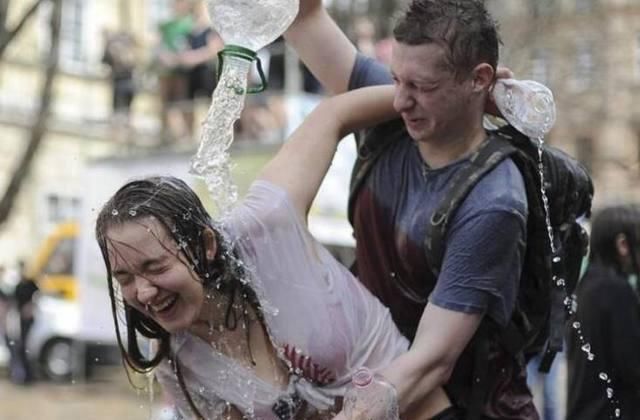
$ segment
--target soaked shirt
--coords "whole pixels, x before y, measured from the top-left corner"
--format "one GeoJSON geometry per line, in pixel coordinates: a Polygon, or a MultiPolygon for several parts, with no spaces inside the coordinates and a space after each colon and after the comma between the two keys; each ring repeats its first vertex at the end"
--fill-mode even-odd
{"type": "MultiPolygon", "coordinates": [[[[275,408],[287,401],[304,400],[314,409],[325,410],[333,406],[335,398],[343,396],[352,375],[359,367],[366,366],[376,371],[384,367],[408,349],[408,342],[394,325],[388,310],[364,287],[320,244],[310,234],[304,222],[293,206],[285,190],[269,182],[259,180],[253,184],[247,196],[223,223],[222,231],[248,269],[250,286],[254,289],[262,307],[267,331],[278,356],[292,371],[286,390],[259,379],[253,372],[223,354],[212,349],[210,345],[188,333],[175,334],[172,338],[172,348],[179,358],[186,383],[206,418],[218,418],[227,401],[248,416],[266,420],[289,418],[277,414],[275,408]]],[[[165,362],[159,369],[161,382],[167,385],[185,413],[190,413],[170,366],[165,362]]]]}
{"type": "MultiPolygon", "coordinates": [[[[428,222],[447,191],[451,180],[470,163],[466,156],[439,169],[430,169],[422,158],[415,142],[408,135],[389,147],[375,162],[355,198],[353,217],[354,230],[357,243],[357,270],[360,281],[389,307],[394,320],[404,334],[412,340],[427,302],[452,311],[486,315],[502,327],[508,323],[515,305],[526,243],[526,223],[528,212],[525,185],[519,169],[507,158],[482,178],[459,207],[449,225],[443,262],[435,288],[431,290],[429,270],[423,245],[428,222]]],[[[485,415],[495,418],[537,419],[524,379],[522,363],[494,353],[493,358],[508,366],[497,367],[509,377],[499,379],[512,388],[493,391],[489,397],[491,407],[485,408],[485,415]],[[516,389],[517,401],[503,401],[502,395],[512,394],[516,389]]],[[[373,60],[359,55],[351,77],[350,88],[392,82],[388,71],[373,60]]]]}

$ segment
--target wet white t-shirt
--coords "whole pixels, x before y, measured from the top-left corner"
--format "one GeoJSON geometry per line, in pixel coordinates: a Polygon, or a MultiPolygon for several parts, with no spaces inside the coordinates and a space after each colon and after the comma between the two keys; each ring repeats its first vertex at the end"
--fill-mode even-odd
{"type": "MultiPolygon", "coordinates": [[[[408,342],[395,327],[388,310],[371,294],[321,245],[311,235],[283,189],[260,179],[254,183],[244,201],[224,220],[222,229],[251,273],[250,281],[263,307],[267,328],[278,353],[294,370],[287,389],[280,389],[259,379],[249,370],[213,349],[201,340],[187,333],[175,334],[171,345],[177,353],[185,381],[206,418],[219,417],[227,402],[249,415],[262,419],[278,419],[271,408],[281,399],[295,394],[315,408],[322,410],[333,406],[335,396],[342,396],[351,377],[357,368],[365,366],[378,371],[408,349],[408,342]]],[[[178,404],[186,414],[190,413],[170,365],[166,362],[157,369],[159,379],[176,398],[178,404]]]]}

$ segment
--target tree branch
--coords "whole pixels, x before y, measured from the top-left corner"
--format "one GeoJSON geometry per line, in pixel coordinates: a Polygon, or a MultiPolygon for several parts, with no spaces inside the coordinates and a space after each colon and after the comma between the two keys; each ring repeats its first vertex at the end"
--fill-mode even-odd
{"type": "Polygon", "coordinates": [[[35,155],[46,133],[52,100],[53,100],[53,84],[57,71],[59,53],[62,0],[53,0],[53,11],[51,17],[51,47],[47,58],[45,78],[41,91],[41,99],[36,121],[31,130],[29,142],[21,159],[13,173],[10,180],[5,193],[0,201],[0,226],[6,222],[13,208],[20,189],[28,175],[35,155]]]}
{"type": "Polygon", "coordinates": [[[29,19],[36,11],[40,5],[45,0],[35,0],[28,10],[24,14],[21,18],[19,22],[11,30],[7,30],[3,27],[0,33],[0,61],[7,47],[18,33],[19,33],[25,24],[29,19]]]}

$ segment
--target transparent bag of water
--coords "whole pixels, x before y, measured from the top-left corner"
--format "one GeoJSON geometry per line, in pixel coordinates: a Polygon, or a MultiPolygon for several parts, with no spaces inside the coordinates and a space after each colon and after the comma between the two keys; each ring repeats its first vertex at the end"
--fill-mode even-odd
{"type": "Polygon", "coordinates": [[[223,65],[216,89],[213,94],[211,105],[202,126],[200,144],[197,152],[191,162],[191,173],[203,177],[209,191],[218,209],[218,213],[225,213],[237,200],[237,190],[231,179],[231,165],[227,151],[233,141],[235,121],[239,119],[247,91],[247,79],[250,68],[255,58],[255,52],[276,39],[284,32],[294,19],[298,12],[298,0],[208,0],[208,7],[211,23],[226,45],[222,53],[223,65]]]}
{"type": "Polygon", "coordinates": [[[506,120],[516,129],[527,136],[534,139],[541,139],[549,132],[555,123],[556,111],[554,99],[551,90],[542,84],[531,80],[498,79],[493,90],[493,95],[496,105],[506,120]]]}

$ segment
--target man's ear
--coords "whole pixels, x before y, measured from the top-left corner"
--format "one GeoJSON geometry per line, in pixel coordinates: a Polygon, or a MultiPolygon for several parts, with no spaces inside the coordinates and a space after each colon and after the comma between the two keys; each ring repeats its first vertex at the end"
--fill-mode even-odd
{"type": "Polygon", "coordinates": [[[205,250],[205,254],[207,261],[211,262],[215,259],[217,252],[217,243],[215,235],[211,228],[205,228],[203,233],[204,237],[205,250]]]}
{"type": "Polygon", "coordinates": [[[472,71],[473,91],[479,93],[485,91],[489,91],[494,82],[495,78],[495,70],[490,64],[486,63],[481,63],[476,66],[472,71]]]}

